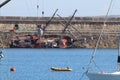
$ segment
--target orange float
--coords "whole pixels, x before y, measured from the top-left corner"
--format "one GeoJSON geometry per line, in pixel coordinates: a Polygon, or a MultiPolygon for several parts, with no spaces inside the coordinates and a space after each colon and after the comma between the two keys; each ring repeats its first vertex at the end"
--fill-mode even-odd
{"type": "Polygon", "coordinates": [[[10,69],[11,72],[15,72],[16,70],[17,69],[13,67],[11,68],[10,69]]]}

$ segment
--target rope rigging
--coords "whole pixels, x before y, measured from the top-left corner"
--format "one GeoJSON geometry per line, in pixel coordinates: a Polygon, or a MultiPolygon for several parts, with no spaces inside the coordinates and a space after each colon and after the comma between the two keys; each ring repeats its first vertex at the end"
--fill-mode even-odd
{"type": "Polygon", "coordinates": [[[104,32],[104,28],[105,28],[108,16],[110,10],[112,5],[113,0],[111,0],[111,1],[108,8],[107,13],[105,16],[105,19],[104,24],[101,30],[101,32],[98,39],[94,50],[92,54],[92,56],[88,65],[87,71],[85,72],[88,72],[91,64],[92,64],[92,63],[94,59],[94,57],[98,47],[100,41],[103,33],[104,32]]]}
{"type": "Polygon", "coordinates": [[[104,28],[105,28],[108,17],[108,15],[110,11],[113,1],[114,0],[111,0],[106,14],[104,18],[104,21],[103,26],[99,35],[99,37],[96,43],[95,48],[90,59],[86,72],[83,73],[80,79],[81,80],[82,80],[85,74],[88,73],[89,70],[92,63],[94,63],[96,67],[100,70],[100,69],[96,64],[94,61],[94,57],[98,47],[100,41],[103,33],[104,32],[104,28]]]}

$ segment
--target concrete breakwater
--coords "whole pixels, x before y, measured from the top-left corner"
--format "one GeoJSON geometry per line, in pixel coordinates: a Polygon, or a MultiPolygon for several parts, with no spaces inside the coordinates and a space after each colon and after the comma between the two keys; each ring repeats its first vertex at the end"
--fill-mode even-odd
{"type": "MultiPolygon", "coordinates": [[[[94,48],[97,41],[102,28],[104,27],[103,34],[100,43],[99,48],[116,48],[118,47],[117,43],[118,39],[117,37],[119,32],[120,32],[120,18],[112,17],[113,18],[108,18],[105,24],[104,23],[105,19],[102,17],[75,17],[67,27],[64,33],[62,33],[65,27],[67,22],[68,22],[70,18],[68,17],[63,17],[63,19],[56,17],[47,25],[47,26],[44,31],[44,36],[47,36],[47,40],[50,39],[50,40],[56,38],[60,37],[61,35],[70,37],[72,39],[72,43],[70,46],[74,48],[94,48]]],[[[30,35],[37,34],[37,26],[35,25],[42,25],[44,28],[46,25],[46,24],[50,19],[50,17],[44,17],[40,18],[34,17],[9,17],[1,16],[0,19],[0,26],[1,36],[0,34],[1,41],[0,41],[2,45],[0,45],[2,47],[9,47],[10,43],[11,45],[11,40],[16,36],[22,37],[26,35],[30,35]],[[10,32],[12,31],[15,25],[15,24],[17,24],[19,25],[19,29],[14,32],[10,32]]]]}

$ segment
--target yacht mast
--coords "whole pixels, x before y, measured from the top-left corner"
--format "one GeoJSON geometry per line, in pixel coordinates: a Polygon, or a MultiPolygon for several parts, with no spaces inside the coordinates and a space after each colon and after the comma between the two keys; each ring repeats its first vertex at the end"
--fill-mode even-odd
{"type": "Polygon", "coordinates": [[[118,33],[118,62],[117,60],[118,64],[118,71],[120,71],[120,33],[118,33]]]}

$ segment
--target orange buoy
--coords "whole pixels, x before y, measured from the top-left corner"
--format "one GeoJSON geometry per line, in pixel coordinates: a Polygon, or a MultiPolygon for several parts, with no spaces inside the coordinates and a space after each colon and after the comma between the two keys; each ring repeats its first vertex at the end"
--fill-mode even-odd
{"type": "Polygon", "coordinates": [[[13,68],[10,68],[11,73],[12,72],[16,71],[16,68],[12,67],[13,68]]]}

